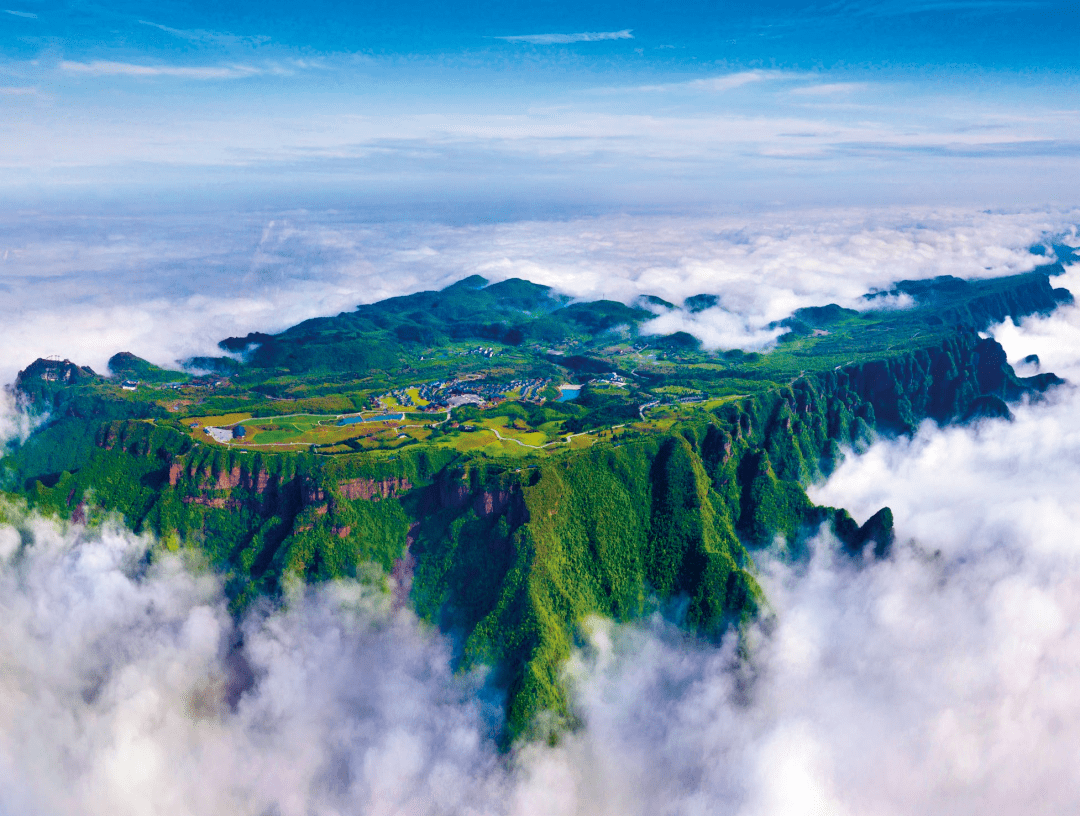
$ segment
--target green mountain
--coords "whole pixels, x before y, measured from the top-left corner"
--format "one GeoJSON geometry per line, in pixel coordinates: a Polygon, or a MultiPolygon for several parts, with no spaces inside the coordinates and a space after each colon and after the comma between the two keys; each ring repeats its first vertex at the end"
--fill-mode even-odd
{"type": "MultiPolygon", "coordinates": [[[[861,526],[845,511],[813,505],[803,487],[831,472],[847,448],[861,448],[877,433],[906,433],[928,418],[943,423],[1009,414],[1008,403],[1061,382],[1054,374],[1017,378],[998,343],[978,334],[994,321],[1051,311],[1072,296],[1050,284],[1055,268],[981,282],[945,278],[896,284],[890,291],[869,295],[865,312],[830,306],[800,310],[777,326],[786,332],[768,354],[704,350],[690,335],[646,335],[652,312],[607,301],[578,303],[524,280],[490,284],[474,276],[438,292],[423,292],[303,323],[277,335],[255,334],[221,341],[229,357],[199,359],[200,377],[163,371],[129,354],[112,358],[114,374],[142,381],[134,390],[67,361],[37,360],[20,373],[16,386],[32,410],[49,411],[50,421],[0,461],[5,487],[43,511],[90,521],[106,511],[120,512],[131,529],[153,531],[167,547],[181,540],[200,546],[223,575],[236,613],[261,596],[278,594],[289,575],[315,581],[367,573],[372,562],[394,580],[394,600],[458,638],[457,664],[493,666],[492,683],[506,696],[505,742],[553,734],[574,723],[559,674],[586,617],[597,614],[626,622],[658,609],[702,637],[716,637],[759,614],[767,602],[754,576],[754,549],[779,543],[798,559],[806,537],[826,522],[853,553],[885,558],[892,540],[892,513],[885,507],[861,526]],[[909,308],[874,309],[902,299],[909,308]]],[[[720,308],[720,297],[700,295],[686,301],[689,310],[720,308]]],[[[655,297],[653,307],[675,308],[655,297]]]]}
{"type": "Polygon", "coordinates": [[[112,356],[108,362],[108,368],[111,374],[129,382],[138,382],[161,383],[179,381],[185,381],[187,377],[176,372],[161,368],[129,352],[121,352],[112,356]]]}

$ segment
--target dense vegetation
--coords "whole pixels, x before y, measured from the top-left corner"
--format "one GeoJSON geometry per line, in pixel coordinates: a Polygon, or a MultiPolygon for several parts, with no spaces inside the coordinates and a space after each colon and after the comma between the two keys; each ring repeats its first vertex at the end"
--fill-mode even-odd
{"type": "MultiPolygon", "coordinates": [[[[950,278],[899,283],[890,294],[911,299],[909,309],[858,312],[834,306],[800,310],[779,326],[787,331],[769,354],[705,351],[689,336],[650,337],[640,331],[652,312],[676,307],[658,298],[643,299],[641,308],[607,302],[571,303],[546,288],[516,279],[489,286],[480,278],[301,324],[281,334],[222,340],[222,349],[240,356],[198,361],[197,367],[228,372],[228,380],[199,380],[120,354],[109,363],[117,376],[161,384],[132,391],[73,363],[38,360],[21,373],[17,388],[31,410],[50,411],[51,420],[2,460],[4,486],[49,513],[83,519],[116,510],[133,529],[153,531],[167,547],[182,539],[199,545],[224,575],[237,613],[260,596],[277,594],[289,575],[312,581],[369,573],[371,563],[411,591],[409,601],[420,616],[459,636],[459,665],[488,664],[506,700],[506,741],[554,733],[574,721],[559,675],[583,620],[593,613],[628,621],[657,608],[700,636],[713,637],[756,614],[764,600],[754,577],[752,550],[779,543],[797,558],[806,535],[826,522],[854,553],[887,554],[893,531],[888,507],[860,525],[844,511],[813,506],[803,486],[833,469],[844,448],[863,446],[875,431],[906,432],[928,417],[942,423],[1009,413],[1007,402],[1058,383],[1053,374],[1018,379],[997,343],[977,333],[993,321],[1052,309],[1070,296],[1050,285],[1051,266],[1029,274],[975,283],[950,278]],[[469,374],[478,382],[533,377],[581,382],[601,373],[572,401],[509,400],[485,408],[464,405],[445,417],[418,413],[347,443],[282,450],[238,440],[211,441],[190,418],[220,414],[219,424],[307,412],[332,416],[369,407],[384,391],[469,374]]],[[[686,310],[718,308],[715,297],[689,298],[686,310]]],[[[263,423],[267,433],[291,434],[285,418],[263,423]]]]}

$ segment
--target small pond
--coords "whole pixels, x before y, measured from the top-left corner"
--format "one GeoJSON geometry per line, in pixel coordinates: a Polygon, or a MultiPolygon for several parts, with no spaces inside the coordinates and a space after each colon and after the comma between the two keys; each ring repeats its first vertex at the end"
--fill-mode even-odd
{"type": "Polygon", "coordinates": [[[561,394],[557,402],[565,402],[574,400],[579,396],[583,386],[561,386],[560,388],[561,394]]]}

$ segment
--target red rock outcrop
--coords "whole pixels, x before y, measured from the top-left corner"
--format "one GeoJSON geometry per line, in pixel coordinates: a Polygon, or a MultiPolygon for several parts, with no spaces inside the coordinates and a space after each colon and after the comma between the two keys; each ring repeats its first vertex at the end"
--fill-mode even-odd
{"type": "Polygon", "coordinates": [[[504,513],[510,506],[511,492],[503,489],[498,491],[484,491],[477,496],[473,503],[473,509],[479,518],[483,518],[504,513]]]}
{"type": "Polygon", "coordinates": [[[339,483],[338,488],[341,495],[345,498],[354,500],[358,499],[371,500],[376,497],[383,498],[389,498],[404,494],[412,489],[413,485],[405,477],[394,477],[389,479],[379,480],[362,478],[346,480],[339,483]]]}
{"type": "Polygon", "coordinates": [[[182,499],[185,504],[196,504],[218,509],[239,509],[242,503],[237,500],[220,497],[194,496],[189,496],[182,499]]]}

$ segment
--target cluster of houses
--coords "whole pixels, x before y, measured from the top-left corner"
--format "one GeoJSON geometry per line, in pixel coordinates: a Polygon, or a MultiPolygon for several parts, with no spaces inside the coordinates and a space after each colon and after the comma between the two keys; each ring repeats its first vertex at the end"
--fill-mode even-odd
{"type": "Polygon", "coordinates": [[[202,376],[193,378],[187,381],[181,381],[166,383],[161,387],[172,390],[207,390],[230,386],[230,381],[226,378],[221,378],[210,376],[202,376]]]}
{"type": "Polygon", "coordinates": [[[437,402],[438,392],[449,385],[442,381],[434,381],[424,384],[419,387],[418,392],[420,397],[429,403],[437,402]]]}
{"type": "Polygon", "coordinates": [[[393,397],[402,407],[415,407],[415,403],[405,389],[394,389],[380,399],[384,399],[387,397],[393,397]]]}
{"type": "MultiPolygon", "coordinates": [[[[418,387],[418,396],[428,404],[422,410],[429,411],[441,411],[464,404],[482,405],[486,403],[496,403],[506,399],[507,394],[513,391],[519,391],[521,401],[543,402],[542,392],[550,382],[549,378],[516,379],[508,383],[494,383],[472,380],[431,381],[418,387]]],[[[403,407],[412,407],[416,404],[403,388],[389,392],[403,407]]]]}
{"type": "MultiPolygon", "coordinates": [[[[191,391],[210,390],[230,386],[230,380],[209,376],[204,376],[185,381],[177,381],[156,385],[152,384],[148,387],[176,391],[191,391]]],[[[125,379],[121,381],[121,390],[130,391],[136,391],[141,384],[139,380],[125,379]]]]}
{"type": "Polygon", "coordinates": [[[614,371],[607,374],[601,374],[594,378],[591,382],[617,387],[626,387],[627,381],[620,375],[614,371]]]}
{"type": "Polygon", "coordinates": [[[525,380],[515,380],[510,383],[509,390],[520,389],[521,397],[522,401],[540,402],[544,401],[541,395],[543,391],[550,383],[550,379],[545,379],[536,378],[525,380]]]}

